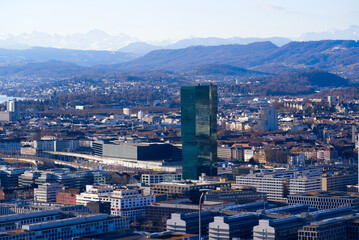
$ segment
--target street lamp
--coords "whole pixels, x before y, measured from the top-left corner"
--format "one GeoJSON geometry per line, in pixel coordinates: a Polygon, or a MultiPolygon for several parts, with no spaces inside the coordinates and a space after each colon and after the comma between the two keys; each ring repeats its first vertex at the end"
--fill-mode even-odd
{"type": "Polygon", "coordinates": [[[205,194],[210,191],[212,190],[210,189],[200,189],[199,192],[200,190],[201,194],[199,201],[199,240],[201,240],[201,217],[202,203],[202,199],[205,194]]]}

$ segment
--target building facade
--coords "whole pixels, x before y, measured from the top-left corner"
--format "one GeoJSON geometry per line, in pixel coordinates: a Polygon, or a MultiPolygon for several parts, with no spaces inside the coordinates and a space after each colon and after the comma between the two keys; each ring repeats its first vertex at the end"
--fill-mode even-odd
{"type": "Polygon", "coordinates": [[[251,239],[253,236],[252,230],[254,226],[258,225],[258,216],[254,214],[243,214],[245,215],[223,216],[216,216],[213,222],[209,224],[209,240],[231,240],[235,238],[246,239],[251,239]]]}
{"type": "Polygon", "coordinates": [[[288,196],[288,204],[290,205],[307,204],[320,210],[340,208],[341,207],[350,207],[357,210],[359,209],[359,194],[342,192],[326,192],[324,191],[320,192],[316,192],[312,192],[300,193],[288,196]]]}
{"type": "Polygon", "coordinates": [[[203,173],[209,176],[213,176],[217,175],[217,122],[218,100],[217,86],[209,86],[185,86],[181,87],[181,124],[182,150],[183,179],[197,179],[203,173]]]}

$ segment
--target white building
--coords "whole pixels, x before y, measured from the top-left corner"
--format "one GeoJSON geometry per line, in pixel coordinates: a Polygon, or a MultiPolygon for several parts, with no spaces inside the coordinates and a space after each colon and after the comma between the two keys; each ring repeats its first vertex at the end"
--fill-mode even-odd
{"type": "Polygon", "coordinates": [[[111,203],[111,215],[118,216],[127,216],[131,218],[131,219],[136,218],[142,218],[145,213],[145,206],[150,205],[154,202],[156,202],[156,195],[143,196],[140,189],[119,189],[121,190],[116,190],[112,192],[111,196],[105,197],[102,200],[102,201],[111,203]]]}
{"type": "Polygon", "coordinates": [[[139,110],[137,116],[139,121],[142,121],[144,117],[144,113],[141,109],[140,112],[139,110]]]}
{"type": "Polygon", "coordinates": [[[262,174],[258,173],[260,174],[250,174],[242,176],[237,176],[236,178],[236,182],[237,186],[243,185],[247,185],[251,186],[256,187],[257,191],[259,192],[266,193],[267,195],[267,199],[271,201],[286,202],[286,195],[288,188],[288,179],[284,177],[275,177],[277,176],[271,174],[269,175],[262,174]]]}
{"type": "Polygon", "coordinates": [[[39,185],[37,189],[36,187],[34,190],[34,200],[40,202],[56,202],[56,196],[58,192],[62,189],[63,185],[58,183],[46,183],[39,185]]]}
{"type": "Polygon", "coordinates": [[[275,219],[263,219],[259,220],[259,224],[253,227],[253,240],[266,240],[287,239],[297,239],[298,234],[298,230],[303,227],[304,221],[298,217],[287,217],[289,218],[275,219]]]}
{"type": "Polygon", "coordinates": [[[252,230],[254,226],[258,225],[258,216],[254,214],[242,214],[244,215],[222,216],[218,216],[214,217],[214,221],[209,224],[209,240],[230,240],[235,238],[240,239],[252,239],[252,230]]]}
{"type": "Polygon", "coordinates": [[[172,173],[174,174],[169,173],[167,174],[142,174],[141,177],[141,183],[148,185],[155,183],[166,182],[171,182],[174,180],[182,180],[182,174],[172,173]]]}
{"type": "Polygon", "coordinates": [[[289,180],[289,193],[292,194],[300,193],[304,192],[315,191],[321,191],[322,187],[322,180],[321,176],[315,176],[311,177],[305,176],[298,176],[300,177],[293,178],[289,180]]]}
{"type": "Polygon", "coordinates": [[[43,240],[52,239],[75,239],[109,233],[113,233],[122,234],[127,232],[129,228],[129,223],[128,218],[118,217],[110,217],[106,214],[99,214],[97,215],[89,215],[52,221],[29,224],[30,225],[24,225],[19,229],[15,231],[3,231],[0,237],[0,240],[6,240],[10,239],[14,240],[31,239],[45,239],[43,240]]]}
{"type": "Polygon", "coordinates": [[[93,185],[86,185],[86,191],[76,196],[76,204],[81,205],[87,205],[87,203],[92,202],[97,202],[102,201],[104,197],[109,197],[113,191],[113,189],[111,186],[103,185],[105,186],[93,185]]]}
{"type": "Polygon", "coordinates": [[[267,131],[273,131],[278,130],[278,111],[272,106],[269,107],[261,110],[260,119],[261,124],[261,128],[267,131]]]}
{"type": "Polygon", "coordinates": [[[123,114],[127,116],[130,116],[131,114],[131,109],[129,108],[123,108],[123,114]]]}

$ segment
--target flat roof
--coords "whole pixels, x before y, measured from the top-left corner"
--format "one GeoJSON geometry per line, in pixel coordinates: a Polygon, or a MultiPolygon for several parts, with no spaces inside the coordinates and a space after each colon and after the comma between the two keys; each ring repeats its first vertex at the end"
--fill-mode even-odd
{"type": "Polygon", "coordinates": [[[323,197],[332,198],[359,198],[359,194],[358,193],[348,192],[340,192],[322,191],[312,191],[310,192],[306,192],[289,195],[290,196],[305,196],[312,197],[325,198],[323,197]]]}

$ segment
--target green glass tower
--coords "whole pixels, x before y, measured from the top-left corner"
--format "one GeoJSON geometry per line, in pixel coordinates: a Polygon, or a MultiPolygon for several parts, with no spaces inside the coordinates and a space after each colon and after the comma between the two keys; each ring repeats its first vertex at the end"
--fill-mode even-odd
{"type": "Polygon", "coordinates": [[[203,173],[209,176],[213,176],[217,175],[217,123],[218,97],[217,86],[209,85],[211,86],[185,86],[181,87],[181,125],[182,147],[182,155],[183,177],[185,179],[197,179],[203,173]]]}

